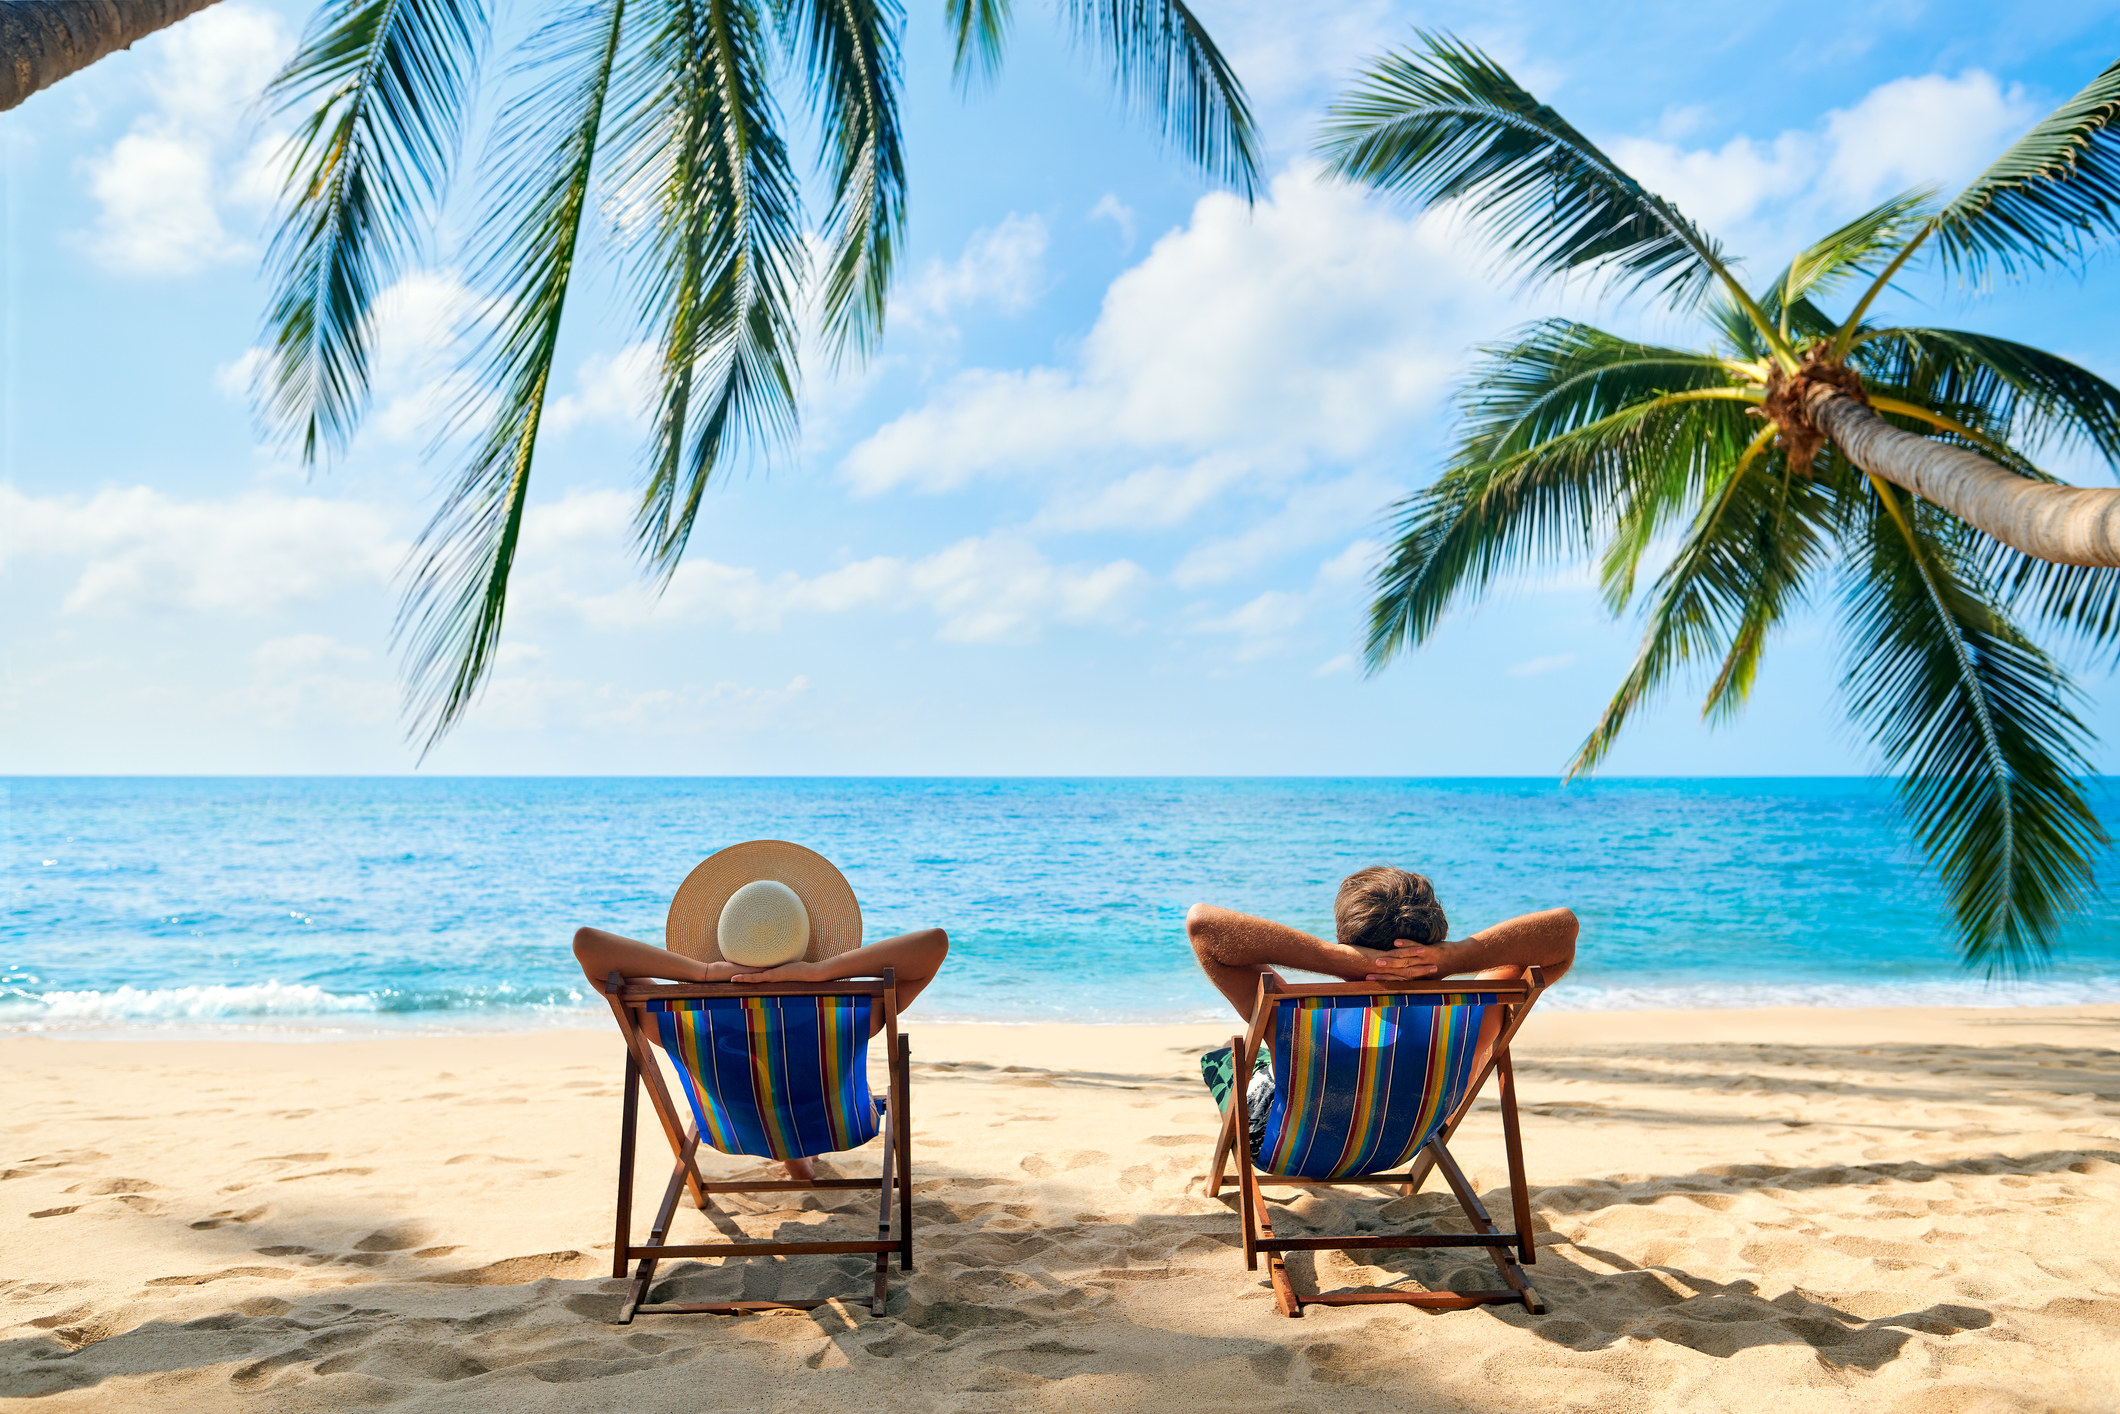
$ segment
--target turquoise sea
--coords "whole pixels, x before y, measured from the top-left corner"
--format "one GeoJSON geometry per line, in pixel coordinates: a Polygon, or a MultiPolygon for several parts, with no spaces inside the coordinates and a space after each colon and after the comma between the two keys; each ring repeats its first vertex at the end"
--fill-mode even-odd
{"type": "MultiPolygon", "coordinates": [[[[1129,1021],[1213,1018],[1222,1007],[1193,969],[1180,924],[1189,903],[1208,900],[1326,932],[1334,884],[1350,868],[1387,860],[1431,875],[1458,935],[1521,910],[1566,903],[1583,917],[1581,964],[1551,1005],[1608,1009],[1801,1003],[2024,1004],[2120,1000],[2120,864],[2102,861],[2103,898],[2063,939],[2051,967],[2034,981],[1994,985],[1960,968],[1940,900],[1908,852],[1889,786],[1868,780],[1617,780],[1567,786],[1526,779],[838,779],[16,778],[0,784],[6,848],[0,910],[0,1028],[83,1033],[200,1031],[313,1036],[372,1030],[596,1023],[566,947],[573,928],[588,922],[659,942],[667,900],[691,865],[726,842],[780,836],[818,848],[850,876],[872,937],[932,923],[951,931],[952,961],[920,1009],[935,1019],[1129,1021]]],[[[2095,783],[2101,816],[2120,824],[2120,784],[2095,783]]]]}

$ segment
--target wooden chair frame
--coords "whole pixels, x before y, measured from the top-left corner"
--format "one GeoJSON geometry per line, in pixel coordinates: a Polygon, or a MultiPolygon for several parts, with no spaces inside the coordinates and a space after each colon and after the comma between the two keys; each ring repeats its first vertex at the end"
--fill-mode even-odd
{"type": "Polygon", "coordinates": [[[1542,970],[1532,966],[1520,982],[1493,982],[1465,979],[1427,983],[1347,983],[1290,986],[1271,973],[1262,974],[1252,1022],[1244,1035],[1231,1037],[1235,1080],[1207,1179],[1206,1195],[1218,1196],[1232,1151],[1236,1152],[1246,1269],[1256,1271],[1261,1253],[1266,1256],[1270,1281],[1282,1315],[1299,1318],[1307,1305],[1403,1304],[1432,1309],[1463,1309],[1485,1304],[1520,1302],[1533,1315],[1546,1309],[1519,1266],[1535,1264],[1536,1253],[1524,1173],[1510,1044],[1546,984],[1542,970]],[[1260,1173],[1251,1158],[1251,1127],[1246,1096],[1256,1054],[1279,1001],[1305,997],[1464,994],[1496,994],[1503,1015],[1493,1046],[1459,1104],[1405,1172],[1326,1178],[1285,1177],[1260,1173]],[[1438,1167],[1474,1230],[1472,1234],[1351,1235],[1286,1238],[1275,1235],[1262,1194],[1262,1186],[1400,1185],[1401,1196],[1412,1196],[1438,1167]],[[1406,1249],[1484,1246],[1507,1289],[1463,1291],[1300,1293],[1290,1278],[1281,1254],[1289,1251],[1406,1249]],[[1510,1184],[1513,1231],[1498,1229],[1446,1146],[1470,1111],[1489,1075],[1499,1073],[1499,1095],[1510,1184]]]}
{"type": "Polygon", "coordinates": [[[885,1314],[887,1258],[896,1251],[901,1273],[914,1269],[911,1217],[910,1043],[898,1030],[895,973],[887,968],[879,980],[849,979],[820,984],[747,985],[662,983],[630,980],[613,971],[603,988],[627,1046],[619,1159],[617,1207],[612,1277],[625,1280],[630,1262],[639,1259],[616,1323],[629,1323],[636,1314],[736,1314],[779,1309],[814,1309],[834,1299],[689,1303],[647,1303],[657,1265],[663,1259],[746,1256],[875,1254],[874,1281],[869,1303],[873,1315],[885,1314]],[[680,1111],[661,1072],[645,1020],[647,1003],[660,1000],[854,995],[877,997],[883,1009],[888,1075],[880,1178],[709,1182],[697,1167],[698,1127],[680,1111]],[[679,1200],[686,1190],[703,1213],[715,1210],[711,1194],[854,1189],[878,1193],[877,1238],[872,1240],[782,1242],[761,1240],[676,1245],[665,1241],[679,1200]],[[638,1096],[643,1086],[677,1160],[645,1243],[631,1241],[638,1096]]]}

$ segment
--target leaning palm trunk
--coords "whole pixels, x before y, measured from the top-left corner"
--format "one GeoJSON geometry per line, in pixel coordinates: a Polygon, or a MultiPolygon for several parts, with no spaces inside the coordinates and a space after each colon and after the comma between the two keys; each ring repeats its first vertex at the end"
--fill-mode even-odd
{"type": "Polygon", "coordinates": [[[1806,409],[1813,423],[1858,467],[1931,502],[2019,552],[2049,562],[2085,566],[2120,566],[2120,489],[2059,486],[2018,475],[1969,450],[1896,428],[1843,389],[1813,383],[1805,392],[1806,409]]]}
{"type": "Polygon", "coordinates": [[[0,111],[12,109],[32,95],[63,78],[203,8],[215,0],[0,0],[0,111]]]}

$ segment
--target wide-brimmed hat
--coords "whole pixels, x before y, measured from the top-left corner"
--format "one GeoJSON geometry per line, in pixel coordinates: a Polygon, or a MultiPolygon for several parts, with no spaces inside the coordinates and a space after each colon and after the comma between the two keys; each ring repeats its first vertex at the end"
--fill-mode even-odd
{"type": "Polygon", "coordinates": [[[863,931],[859,905],[848,881],[828,859],[800,845],[780,840],[755,840],[726,847],[705,859],[689,873],[674,897],[668,913],[665,946],[680,955],[706,962],[723,960],[716,934],[722,911],[730,896],[744,885],[760,880],[774,880],[794,890],[808,916],[809,940],[802,959],[816,962],[860,947],[863,931]]]}

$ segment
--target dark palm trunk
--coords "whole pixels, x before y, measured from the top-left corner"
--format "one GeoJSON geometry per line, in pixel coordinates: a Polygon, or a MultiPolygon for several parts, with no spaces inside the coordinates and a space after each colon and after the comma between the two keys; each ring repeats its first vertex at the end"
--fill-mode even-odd
{"type": "Polygon", "coordinates": [[[0,0],[0,111],[12,109],[33,94],[84,67],[211,4],[215,0],[0,0]]]}

